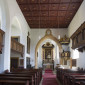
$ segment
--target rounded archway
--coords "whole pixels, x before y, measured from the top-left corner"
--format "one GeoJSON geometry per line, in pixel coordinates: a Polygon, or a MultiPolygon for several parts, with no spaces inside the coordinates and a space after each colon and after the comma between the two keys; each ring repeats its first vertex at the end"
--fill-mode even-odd
{"type": "Polygon", "coordinates": [[[47,39],[51,39],[51,40],[55,41],[59,48],[59,52],[63,51],[62,50],[62,47],[57,38],[53,36],[51,30],[47,30],[45,36],[40,39],[37,44],[35,50],[35,68],[37,68],[37,63],[38,61],[37,56],[37,52],[39,47],[41,43],[47,39]]]}

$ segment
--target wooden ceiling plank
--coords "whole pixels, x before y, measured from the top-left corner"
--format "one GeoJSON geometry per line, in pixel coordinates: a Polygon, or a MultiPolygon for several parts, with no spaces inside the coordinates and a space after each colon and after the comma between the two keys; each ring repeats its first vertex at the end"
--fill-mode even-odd
{"type": "Polygon", "coordinates": [[[73,18],[75,14],[80,6],[83,0],[39,0],[41,1],[37,0],[17,0],[18,4],[19,4],[20,8],[24,15],[30,27],[34,29],[35,28],[40,28],[40,27],[43,28],[59,28],[57,27],[61,28],[64,27],[62,28],[66,27],[66,29],[73,18]],[[39,26],[39,22],[40,22],[40,26],[39,26]],[[39,17],[40,15],[40,19],[39,17]]]}

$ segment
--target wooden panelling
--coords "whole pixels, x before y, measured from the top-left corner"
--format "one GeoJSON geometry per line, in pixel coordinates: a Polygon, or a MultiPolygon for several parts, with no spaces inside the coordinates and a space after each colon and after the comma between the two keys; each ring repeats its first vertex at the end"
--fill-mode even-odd
{"type": "Polygon", "coordinates": [[[80,5],[80,3],[71,3],[69,6],[68,10],[72,10],[73,11],[78,9],[80,5]]]}
{"type": "Polygon", "coordinates": [[[49,0],[40,0],[40,3],[44,3],[44,4],[49,2],[49,0]]]}
{"type": "Polygon", "coordinates": [[[85,50],[85,22],[82,24],[81,25],[71,37],[72,41],[72,48],[75,49],[77,48],[79,51],[83,51],[84,48],[85,50]]]}
{"type": "Polygon", "coordinates": [[[60,4],[59,9],[60,10],[67,10],[69,5],[70,4],[60,4]]]}
{"type": "Polygon", "coordinates": [[[49,20],[49,17],[40,17],[41,22],[42,21],[45,20],[49,20]]]}
{"type": "Polygon", "coordinates": [[[85,28],[83,31],[83,37],[82,37],[85,41],[85,28]]]}
{"type": "Polygon", "coordinates": [[[59,7],[59,4],[49,4],[49,10],[53,10],[57,11],[59,7]]]}
{"type": "Polygon", "coordinates": [[[41,18],[43,15],[44,17],[48,16],[48,11],[41,11],[40,14],[41,18]]]}
{"type": "Polygon", "coordinates": [[[29,5],[30,11],[38,11],[39,9],[39,5],[37,4],[32,4],[34,5],[29,5]]]}
{"type": "Polygon", "coordinates": [[[47,10],[47,12],[49,8],[47,7],[50,7],[46,4],[41,4],[40,6],[40,10],[43,11],[47,10]]]}
{"type": "Polygon", "coordinates": [[[76,59],[72,59],[72,66],[75,66],[76,68],[76,59]]]}
{"type": "Polygon", "coordinates": [[[32,12],[23,12],[24,16],[27,17],[32,17],[32,12]]]}
{"type": "Polygon", "coordinates": [[[19,5],[21,10],[22,10],[22,12],[26,11],[26,12],[30,11],[30,10],[29,6],[24,4],[25,5],[19,5]]]}
{"type": "Polygon", "coordinates": [[[18,3],[22,4],[26,4],[27,2],[27,0],[17,0],[18,3]]]}
{"type": "Polygon", "coordinates": [[[12,38],[11,39],[11,49],[22,54],[23,55],[24,50],[24,46],[23,45],[12,38]]]}
{"type": "Polygon", "coordinates": [[[55,16],[56,17],[52,16],[54,17],[49,17],[48,20],[49,21],[55,20],[55,23],[57,21],[57,17],[55,16]]]}
{"type": "Polygon", "coordinates": [[[62,0],[60,1],[65,3],[66,2],[70,2],[70,0],[62,0]]]}
{"type": "Polygon", "coordinates": [[[49,0],[49,3],[58,3],[56,4],[60,3],[60,0],[49,0]]]}
{"type": "Polygon", "coordinates": [[[50,28],[59,28],[57,27],[62,28],[67,28],[69,24],[73,18],[75,14],[80,6],[83,0],[17,0],[18,4],[19,4],[20,8],[24,15],[26,20],[27,20],[28,23],[31,28],[38,28],[36,27],[43,28],[41,27],[50,28]],[[51,22],[53,21],[51,20],[55,20],[53,25],[52,23],[51,25],[44,23],[46,24],[40,24],[40,26],[36,26],[39,24],[36,23],[35,25],[35,20],[39,20],[37,21],[41,22],[45,20],[51,22]],[[34,24],[30,25],[32,24],[28,22],[33,21],[34,24]],[[58,25],[54,23],[56,22],[60,23],[58,25]],[[64,17],[63,19],[59,19],[60,17],[64,17]],[[54,19],[54,17],[56,18],[58,19],[54,19]],[[42,26],[43,25],[45,26],[42,26]]]}
{"type": "Polygon", "coordinates": [[[27,3],[34,4],[35,4],[39,2],[39,0],[26,0],[29,2],[27,3]]]}
{"type": "Polygon", "coordinates": [[[82,2],[82,0],[72,0],[72,2],[82,2]]]}
{"type": "Polygon", "coordinates": [[[66,11],[58,11],[58,16],[62,17],[63,16],[64,17],[66,13],[66,11]]]}
{"type": "Polygon", "coordinates": [[[70,52],[69,51],[65,51],[61,53],[61,57],[70,57],[70,52]]]}
{"type": "Polygon", "coordinates": [[[55,16],[53,17],[57,16],[58,12],[56,11],[57,12],[53,11],[50,11],[49,14],[49,16],[55,16]]]}
{"type": "Polygon", "coordinates": [[[32,14],[33,17],[39,17],[40,15],[40,13],[36,11],[33,11],[32,14]]]}
{"type": "Polygon", "coordinates": [[[81,32],[77,35],[78,39],[78,43],[81,43],[82,39],[82,32],[81,32]]]}

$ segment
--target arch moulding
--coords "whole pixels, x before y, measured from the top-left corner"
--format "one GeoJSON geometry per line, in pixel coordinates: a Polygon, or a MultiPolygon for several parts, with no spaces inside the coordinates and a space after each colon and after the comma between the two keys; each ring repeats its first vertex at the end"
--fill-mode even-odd
{"type": "Polygon", "coordinates": [[[36,69],[38,65],[37,64],[38,60],[37,55],[38,49],[41,43],[47,39],[51,39],[51,40],[55,41],[59,48],[59,52],[63,51],[62,50],[62,46],[59,42],[57,38],[53,36],[51,30],[49,28],[46,32],[45,36],[40,39],[37,44],[35,50],[35,67],[36,69]]]}

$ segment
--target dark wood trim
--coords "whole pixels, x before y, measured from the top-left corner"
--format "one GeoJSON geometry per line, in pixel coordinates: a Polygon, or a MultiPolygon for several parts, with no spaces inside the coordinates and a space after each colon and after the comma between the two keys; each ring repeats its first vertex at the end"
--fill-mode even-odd
{"type": "Polygon", "coordinates": [[[24,49],[24,45],[23,45],[12,38],[11,39],[11,50],[15,51],[19,53],[21,53],[21,55],[23,55],[24,49]]]}
{"type": "Polygon", "coordinates": [[[0,29],[0,33],[2,34],[6,33],[4,31],[0,29]]]}
{"type": "Polygon", "coordinates": [[[3,44],[3,36],[5,32],[4,31],[0,29],[0,54],[2,54],[2,50],[3,44]]]}
{"type": "Polygon", "coordinates": [[[81,26],[75,31],[71,37],[72,41],[72,49],[76,49],[76,48],[81,52],[83,52],[83,50],[85,47],[85,21],[82,25],[81,23],[81,26]]]}
{"type": "MultiPolygon", "coordinates": [[[[18,68],[19,66],[19,57],[10,57],[10,61],[11,63],[11,59],[17,59],[18,61],[18,68]]],[[[11,68],[11,64],[10,62],[10,66],[11,68]]]]}

